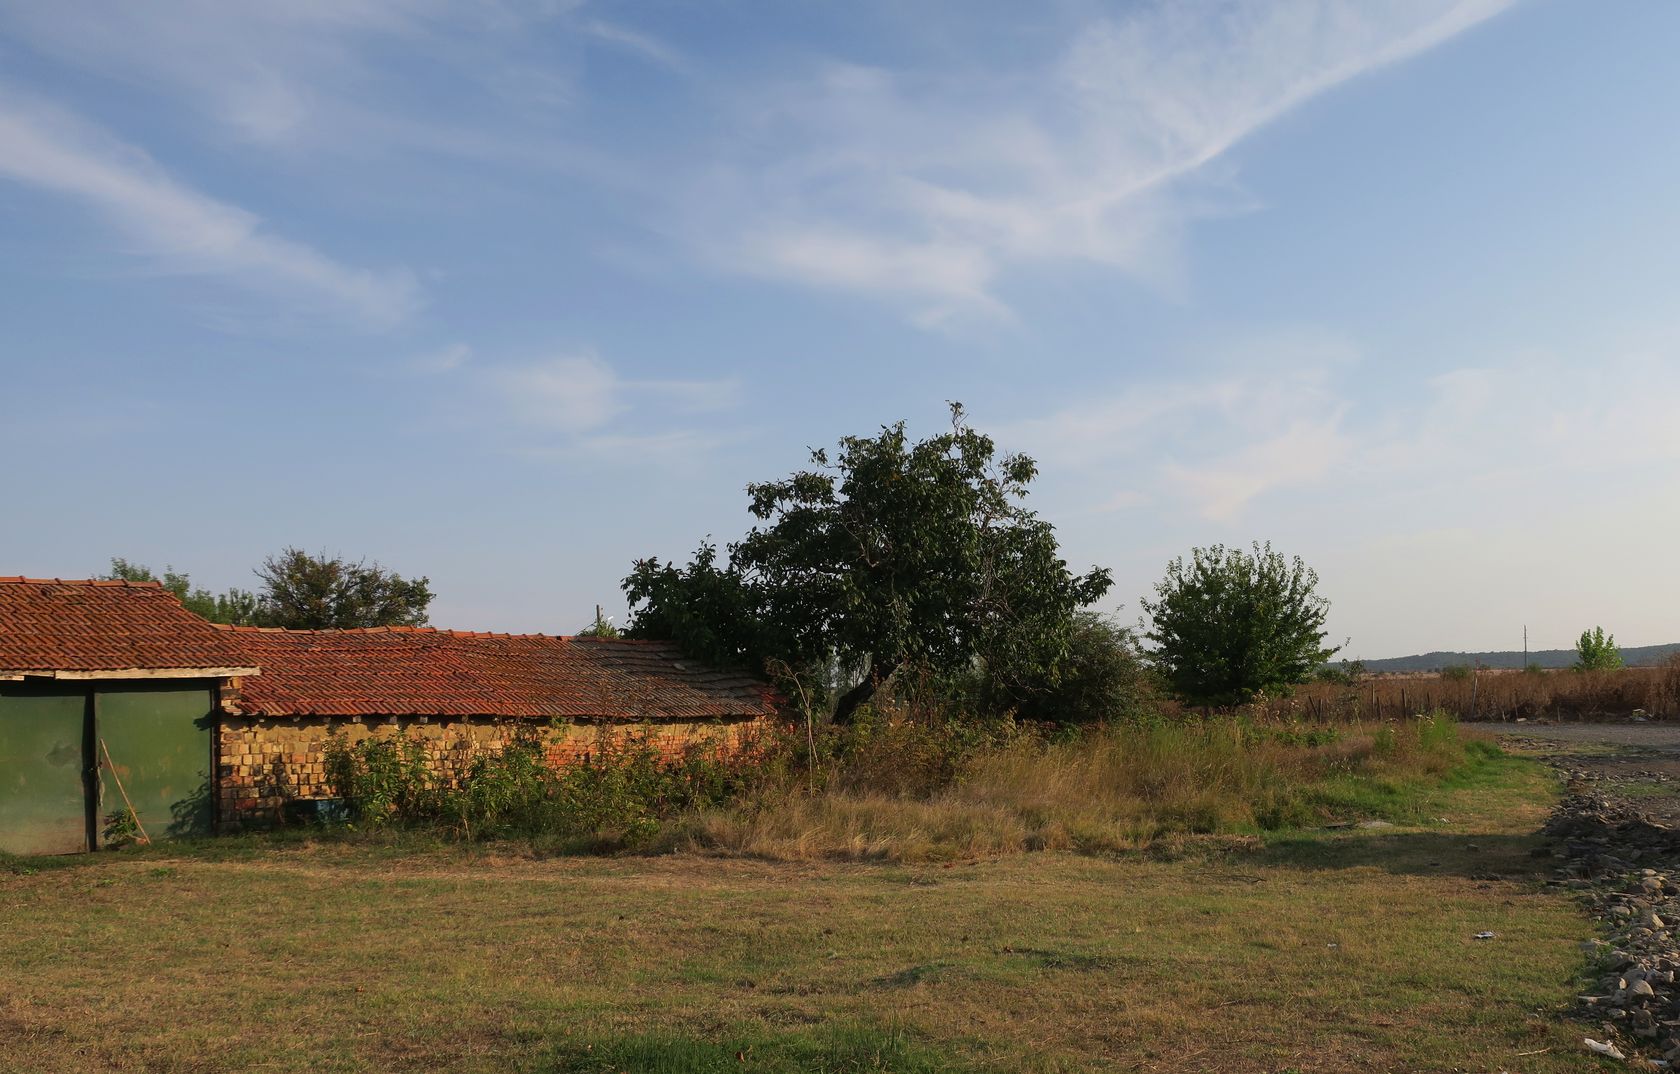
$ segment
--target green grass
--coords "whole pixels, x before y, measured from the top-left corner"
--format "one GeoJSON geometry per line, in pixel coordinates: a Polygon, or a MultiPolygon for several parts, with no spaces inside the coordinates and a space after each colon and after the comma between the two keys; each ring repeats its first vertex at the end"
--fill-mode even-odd
{"type": "Polygon", "coordinates": [[[1545,887],[1528,850],[1556,789],[1536,764],[1489,756],[1423,793],[1430,824],[1369,831],[1302,830],[1189,838],[1130,855],[1044,852],[935,863],[780,861],[688,855],[549,859],[520,846],[443,844],[407,835],[372,842],[242,839],[96,855],[0,876],[0,1068],[43,1072],[402,1071],[488,1072],[935,1071],[1517,1071],[1534,1074],[1582,1069],[1577,1028],[1564,1022],[1592,926],[1571,900],[1545,887]]]}
{"type": "Polygon", "coordinates": [[[923,1044],[914,1043],[903,1031],[877,1028],[831,1027],[818,1032],[802,1031],[744,1034],[728,1040],[709,1040],[668,1033],[647,1034],[568,1041],[534,1067],[543,1074],[617,1074],[629,1070],[645,1074],[895,1074],[958,1074],[976,1069],[923,1044]]]}

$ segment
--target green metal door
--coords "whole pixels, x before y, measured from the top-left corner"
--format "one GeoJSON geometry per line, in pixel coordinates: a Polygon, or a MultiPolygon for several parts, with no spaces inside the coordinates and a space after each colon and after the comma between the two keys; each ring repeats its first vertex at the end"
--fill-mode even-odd
{"type": "Polygon", "coordinates": [[[85,752],[87,689],[0,684],[0,850],[17,854],[73,853],[88,850],[87,775],[88,762],[85,752]]]}
{"type": "Polygon", "coordinates": [[[140,823],[151,840],[209,834],[212,821],[210,771],[213,692],[207,687],[184,689],[177,683],[153,688],[127,684],[121,689],[95,689],[96,748],[102,762],[102,774],[101,819],[126,809],[124,792],[138,814],[140,823]]]}

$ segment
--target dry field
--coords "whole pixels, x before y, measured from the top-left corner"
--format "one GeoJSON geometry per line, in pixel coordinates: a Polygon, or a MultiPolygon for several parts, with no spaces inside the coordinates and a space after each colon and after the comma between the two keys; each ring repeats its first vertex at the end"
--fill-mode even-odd
{"type": "Polygon", "coordinates": [[[1429,803],[1444,818],[1423,826],[1187,839],[1171,851],[1094,856],[1054,851],[920,865],[773,861],[689,854],[609,858],[543,858],[507,845],[482,850],[437,844],[239,839],[0,868],[0,1067],[17,1071],[525,1071],[532,1072],[1053,1071],[1580,1071],[1577,1028],[1557,1019],[1572,998],[1591,925],[1569,898],[1541,885],[1531,837],[1556,793],[1549,774],[1531,761],[1494,760],[1429,803]]]}
{"type": "Polygon", "coordinates": [[[1542,718],[1581,719],[1626,716],[1640,710],[1654,717],[1680,718],[1680,657],[1660,666],[1623,668],[1615,671],[1583,672],[1563,669],[1532,673],[1517,671],[1484,671],[1472,676],[1413,675],[1377,676],[1349,685],[1315,683],[1297,688],[1293,696],[1256,706],[1273,717],[1292,714],[1314,719],[1331,720],[1404,718],[1425,712],[1444,711],[1461,720],[1505,720],[1542,718]]]}

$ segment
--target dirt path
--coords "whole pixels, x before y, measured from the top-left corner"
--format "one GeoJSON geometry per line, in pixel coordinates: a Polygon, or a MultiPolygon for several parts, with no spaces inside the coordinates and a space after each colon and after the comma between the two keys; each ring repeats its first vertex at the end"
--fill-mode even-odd
{"type": "Polygon", "coordinates": [[[1498,735],[1507,750],[1544,759],[1560,768],[1572,791],[1593,793],[1648,813],[1667,824],[1680,825],[1680,723],[1478,723],[1467,725],[1498,735]]]}

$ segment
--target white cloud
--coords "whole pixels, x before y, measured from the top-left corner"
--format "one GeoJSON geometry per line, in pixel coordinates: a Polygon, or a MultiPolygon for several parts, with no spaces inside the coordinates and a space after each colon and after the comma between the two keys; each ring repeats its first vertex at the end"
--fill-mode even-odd
{"type": "Polygon", "coordinates": [[[375,327],[388,327],[409,315],[418,305],[415,283],[405,271],[378,272],[347,266],[304,244],[270,232],[258,215],[178,183],[140,149],[120,142],[64,110],[27,103],[10,91],[0,101],[0,177],[92,204],[131,239],[141,252],[169,271],[221,275],[255,288],[283,291],[308,303],[337,308],[375,327]]]}
{"type": "Polygon", "coordinates": [[[1425,51],[1508,7],[1511,0],[1230,0],[1218,5],[1139,5],[1124,17],[1091,22],[1071,34],[1066,48],[1048,64],[1012,60],[932,73],[829,64],[814,77],[754,98],[738,158],[711,178],[739,211],[719,227],[714,216],[698,229],[727,265],[820,287],[858,292],[899,302],[927,323],[942,323],[956,311],[998,314],[998,278],[1017,265],[1044,260],[1086,260],[1159,281],[1177,262],[1176,232],[1195,208],[1182,195],[1182,182],[1263,126],[1313,97],[1374,69],[1425,51]]]}
{"type": "Polygon", "coordinates": [[[1189,499],[1206,518],[1222,521],[1234,519],[1253,500],[1273,490],[1315,483],[1341,463],[1354,443],[1341,427],[1346,408],[1339,408],[1325,419],[1295,419],[1282,431],[1224,455],[1193,465],[1167,463],[1162,470],[1163,479],[1189,499]]]}
{"type": "Polygon", "coordinates": [[[739,402],[739,385],[733,380],[626,379],[594,352],[584,351],[558,355],[532,363],[469,367],[464,371],[492,392],[495,402],[489,413],[493,422],[508,415],[540,437],[541,443],[523,449],[540,452],[552,449],[556,438],[561,445],[586,447],[603,453],[668,456],[701,451],[718,441],[714,434],[685,427],[696,416],[727,410],[739,402]],[[625,432],[629,426],[654,432],[625,432]]]}
{"type": "Polygon", "coordinates": [[[488,375],[514,415],[527,424],[563,434],[580,434],[606,426],[626,409],[623,385],[614,371],[594,353],[558,356],[535,364],[492,369],[488,375]]]}

